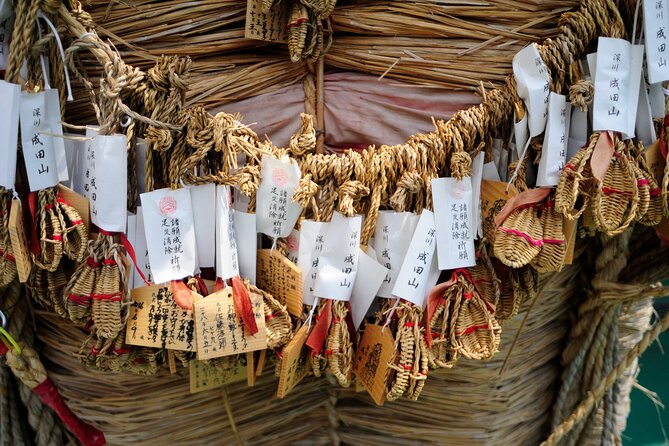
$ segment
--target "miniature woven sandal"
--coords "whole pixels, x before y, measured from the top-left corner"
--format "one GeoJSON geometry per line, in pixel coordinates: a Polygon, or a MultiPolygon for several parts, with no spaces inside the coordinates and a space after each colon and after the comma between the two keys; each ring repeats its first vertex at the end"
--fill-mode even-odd
{"type": "Polygon", "coordinates": [[[263,300],[263,308],[266,326],[267,348],[281,348],[290,341],[293,335],[291,319],[286,307],[268,293],[256,287],[245,282],[251,294],[260,295],[263,300]]]}
{"type": "Polygon", "coordinates": [[[122,303],[124,296],[119,267],[114,258],[109,256],[102,261],[102,273],[97,277],[92,296],[92,317],[99,336],[109,339],[115,339],[122,328],[122,303]]]}
{"type": "Polygon", "coordinates": [[[39,255],[33,254],[33,261],[39,267],[51,271],[55,271],[63,255],[63,243],[61,222],[58,217],[55,209],[58,205],[56,200],[54,191],[52,189],[38,190],[38,214],[36,220],[40,251],[39,255]]]}
{"type": "Polygon", "coordinates": [[[543,238],[543,227],[535,204],[528,204],[518,208],[511,213],[498,228],[494,242],[494,248],[495,256],[506,265],[514,268],[518,268],[528,264],[541,251],[541,241],[543,238]]]}
{"type": "Polygon", "coordinates": [[[13,281],[17,274],[17,270],[9,233],[9,217],[12,195],[10,191],[4,188],[0,187],[0,288],[4,287],[13,281]]]}
{"type": "Polygon", "coordinates": [[[648,226],[655,226],[659,224],[663,216],[662,192],[657,181],[647,163],[647,161],[640,146],[637,146],[635,152],[636,153],[635,160],[637,161],[636,167],[639,170],[638,175],[637,184],[640,188],[647,183],[649,192],[649,201],[648,206],[644,214],[636,219],[642,224],[648,226]]]}
{"type": "Polygon", "coordinates": [[[592,202],[593,218],[598,230],[609,236],[620,234],[635,220],[639,204],[639,190],[634,170],[623,141],[618,141],[614,153],[607,170],[594,192],[592,202]]]}
{"type": "Polygon", "coordinates": [[[86,321],[91,316],[91,299],[97,279],[102,273],[101,269],[102,265],[98,259],[100,254],[95,251],[93,242],[91,239],[88,244],[88,256],[84,262],[78,264],[74,272],[70,278],[64,292],[65,304],[70,319],[75,322],[81,323],[86,321]]]}
{"type": "Polygon", "coordinates": [[[290,18],[288,25],[288,46],[291,59],[292,62],[299,62],[303,57],[310,25],[309,20],[308,11],[306,7],[298,2],[292,3],[290,18]]]}
{"type": "Polygon", "coordinates": [[[351,373],[353,357],[353,345],[351,341],[346,319],[348,313],[348,309],[345,302],[341,301],[337,301],[332,304],[333,317],[327,339],[326,355],[328,359],[329,370],[337,380],[342,387],[349,387],[351,383],[351,373]]]}
{"type": "Polygon", "coordinates": [[[395,362],[388,366],[396,372],[386,396],[387,400],[392,401],[397,399],[409,392],[411,376],[417,374],[420,367],[415,364],[421,359],[417,357],[417,353],[420,354],[420,349],[417,343],[420,342],[415,335],[415,328],[419,322],[422,313],[421,309],[408,303],[402,302],[397,309],[398,317],[398,327],[395,339],[395,362]]]}
{"type": "Polygon", "coordinates": [[[407,398],[414,401],[418,399],[426,382],[429,370],[428,348],[424,334],[420,324],[416,324],[414,335],[417,341],[415,356],[419,359],[414,362],[414,367],[411,374],[409,387],[407,393],[407,398]]]}
{"type": "Polygon", "coordinates": [[[428,342],[432,345],[428,348],[428,358],[430,367],[435,368],[452,368],[456,363],[459,357],[458,351],[452,346],[449,334],[451,321],[450,313],[453,301],[461,298],[457,295],[462,293],[462,289],[454,284],[443,290],[438,290],[436,298],[431,294],[430,299],[434,298],[438,299],[434,312],[430,317],[429,323],[430,333],[427,335],[431,338],[428,342]]]}
{"type": "Polygon", "coordinates": [[[500,281],[497,277],[491,260],[487,253],[485,245],[482,242],[477,253],[477,261],[475,266],[469,268],[469,272],[472,278],[473,283],[476,287],[479,293],[484,300],[493,306],[496,306],[500,296],[500,281]]]}
{"type": "Polygon", "coordinates": [[[78,211],[64,200],[59,193],[57,197],[58,208],[57,206],[58,216],[62,226],[63,248],[64,254],[73,261],[78,262],[82,261],[86,253],[88,237],[88,229],[85,225],[78,211]]]}
{"type": "Polygon", "coordinates": [[[463,356],[470,359],[483,360],[489,358],[499,350],[499,346],[501,334],[501,328],[494,316],[495,308],[484,300],[473,285],[462,275],[458,280],[463,287],[460,299],[456,299],[453,304],[452,321],[450,325],[450,337],[453,347],[463,356]]]}
{"type": "MultiPolygon", "coordinates": [[[[68,280],[68,273],[63,262],[61,262],[58,268],[53,272],[46,272],[47,286],[47,299],[50,304],[50,308],[54,309],[55,313],[64,318],[68,318],[68,314],[63,297],[68,280]]],[[[39,270],[39,268],[35,268],[35,270],[39,270]]]]}
{"type": "Polygon", "coordinates": [[[53,308],[48,289],[48,271],[35,267],[32,269],[26,284],[32,298],[37,303],[47,309],[53,308]]]}
{"type": "Polygon", "coordinates": [[[590,170],[590,166],[589,161],[599,137],[600,133],[592,133],[589,144],[578,151],[569,161],[564,167],[557,188],[555,196],[555,207],[557,211],[570,219],[576,219],[584,212],[589,203],[589,194],[588,189],[592,174],[590,170]],[[580,197],[580,208],[576,209],[580,197]]]}
{"type": "Polygon", "coordinates": [[[559,271],[563,266],[563,262],[567,252],[567,246],[563,230],[563,216],[555,208],[555,202],[549,200],[541,205],[541,223],[543,227],[543,235],[542,242],[539,254],[534,258],[530,264],[539,272],[544,272],[559,271]]]}
{"type": "Polygon", "coordinates": [[[521,302],[518,294],[515,293],[511,277],[514,270],[510,269],[503,265],[498,260],[494,260],[499,266],[498,271],[504,271],[499,274],[504,274],[501,278],[500,296],[496,306],[496,317],[498,321],[502,322],[513,318],[517,313],[521,302]]]}

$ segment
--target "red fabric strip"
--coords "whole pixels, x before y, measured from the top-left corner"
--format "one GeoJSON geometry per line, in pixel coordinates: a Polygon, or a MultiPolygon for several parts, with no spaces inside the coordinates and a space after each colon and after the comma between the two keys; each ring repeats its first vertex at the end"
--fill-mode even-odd
{"type": "Polygon", "coordinates": [[[505,233],[514,235],[522,237],[534,246],[542,247],[545,244],[562,244],[566,242],[564,240],[550,239],[542,239],[536,240],[527,234],[517,230],[503,227],[500,227],[497,229],[505,233]]]}
{"type": "Polygon", "coordinates": [[[37,192],[31,192],[28,197],[28,201],[31,219],[30,237],[31,251],[34,255],[39,256],[41,252],[39,241],[37,234],[36,214],[37,202],[37,192]]]}
{"type": "Polygon", "coordinates": [[[241,318],[245,329],[252,335],[258,333],[258,329],[254,313],[253,305],[251,301],[249,293],[241,278],[238,276],[234,276],[231,281],[232,283],[233,299],[236,312],[241,318]]]}
{"type": "Polygon", "coordinates": [[[48,378],[31,390],[47,405],[53,409],[66,426],[77,438],[84,446],[101,446],[106,444],[106,440],[103,432],[91,425],[86,423],[75,415],[69,408],[51,380],[48,378]]]}
{"type": "Polygon", "coordinates": [[[305,344],[312,350],[312,354],[319,354],[323,349],[324,343],[332,321],[332,299],[326,299],[326,304],[319,315],[305,344]]]}
{"type": "Polygon", "coordinates": [[[462,332],[456,333],[456,336],[462,336],[471,333],[480,329],[489,329],[489,327],[486,323],[485,325],[476,325],[468,327],[467,329],[462,332]]]}

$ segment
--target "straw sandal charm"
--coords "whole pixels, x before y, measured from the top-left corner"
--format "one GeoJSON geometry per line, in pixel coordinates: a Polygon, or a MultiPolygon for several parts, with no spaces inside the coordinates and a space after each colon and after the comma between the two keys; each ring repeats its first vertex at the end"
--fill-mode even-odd
{"type": "Polygon", "coordinates": [[[36,227],[36,232],[39,248],[39,253],[33,253],[33,262],[39,267],[49,271],[55,271],[63,255],[63,231],[59,217],[58,219],[57,210],[58,204],[53,189],[45,189],[37,192],[37,206],[35,219],[36,227]]]}
{"type": "Polygon", "coordinates": [[[267,344],[268,348],[275,349],[280,348],[287,344],[293,336],[291,318],[284,304],[283,305],[270,294],[256,287],[245,282],[248,287],[251,294],[262,296],[263,302],[263,311],[265,320],[267,337],[267,344]]]}
{"type": "Polygon", "coordinates": [[[76,262],[81,262],[85,256],[88,237],[88,229],[85,225],[81,217],[75,208],[68,204],[58,192],[57,197],[57,202],[58,206],[57,211],[62,228],[63,246],[64,253],[67,257],[76,262]]]}
{"type": "Polygon", "coordinates": [[[544,272],[559,271],[563,266],[565,257],[567,253],[567,245],[563,230],[563,216],[556,211],[555,206],[555,201],[548,200],[543,203],[539,209],[541,214],[540,217],[543,230],[543,243],[538,254],[534,257],[530,263],[538,272],[544,272]]]}
{"type": "Polygon", "coordinates": [[[17,274],[17,270],[9,233],[9,217],[11,201],[12,196],[10,191],[4,188],[0,187],[0,288],[4,287],[13,281],[17,274]]]}
{"type": "Polygon", "coordinates": [[[426,381],[428,370],[428,355],[426,343],[421,345],[420,338],[424,336],[421,322],[422,316],[422,309],[410,303],[401,301],[396,311],[398,318],[397,332],[395,336],[395,361],[388,366],[394,371],[386,397],[387,400],[392,401],[404,396],[415,400],[419,396],[424,384],[418,381],[426,381]]]}
{"type": "Polygon", "coordinates": [[[91,315],[91,296],[93,293],[96,282],[102,274],[101,253],[96,250],[97,246],[93,240],[89,240],[88,245],[88,256],[84,262],[78,264],[74,272],[70,278],[64,292],[65,305],[70,319],[75,322],[82,323],[86,321],[91,315]]]}

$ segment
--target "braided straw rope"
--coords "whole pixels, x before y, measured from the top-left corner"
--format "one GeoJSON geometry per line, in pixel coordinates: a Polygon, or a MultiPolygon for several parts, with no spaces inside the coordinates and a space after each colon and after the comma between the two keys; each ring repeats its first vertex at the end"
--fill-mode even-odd
{"type": "Polygon", "coordinates": [[[13,281],[17,274],[16,264],[13,258],[13,250],[11,244],[10,236],[8,228],[11,198],[11,192],[0,186],[0,289],[13,281]]]}

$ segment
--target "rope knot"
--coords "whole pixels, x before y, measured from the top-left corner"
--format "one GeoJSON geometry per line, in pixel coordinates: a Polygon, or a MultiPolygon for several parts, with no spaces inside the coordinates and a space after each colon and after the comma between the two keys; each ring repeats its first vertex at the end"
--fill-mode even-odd
{"type": "Polygon", "coordinates": [[[311,115],[304,113],[300,113],[301,123],[299,131],[291,136],[290,141],[290,151],[293,156],[301,156],[309,152],[313,152],[316,147],[316,133],[313,124],[313,119],[311,115]]]}
{"type": "Polygon", "coordinates": [[[346,216],[351,216],[355,214],[354,203],[363,197],[369,195],[369,188],[357,180],[344,182],[339,188],[338,194],[339,196],[339,211],[346,216]]]}

